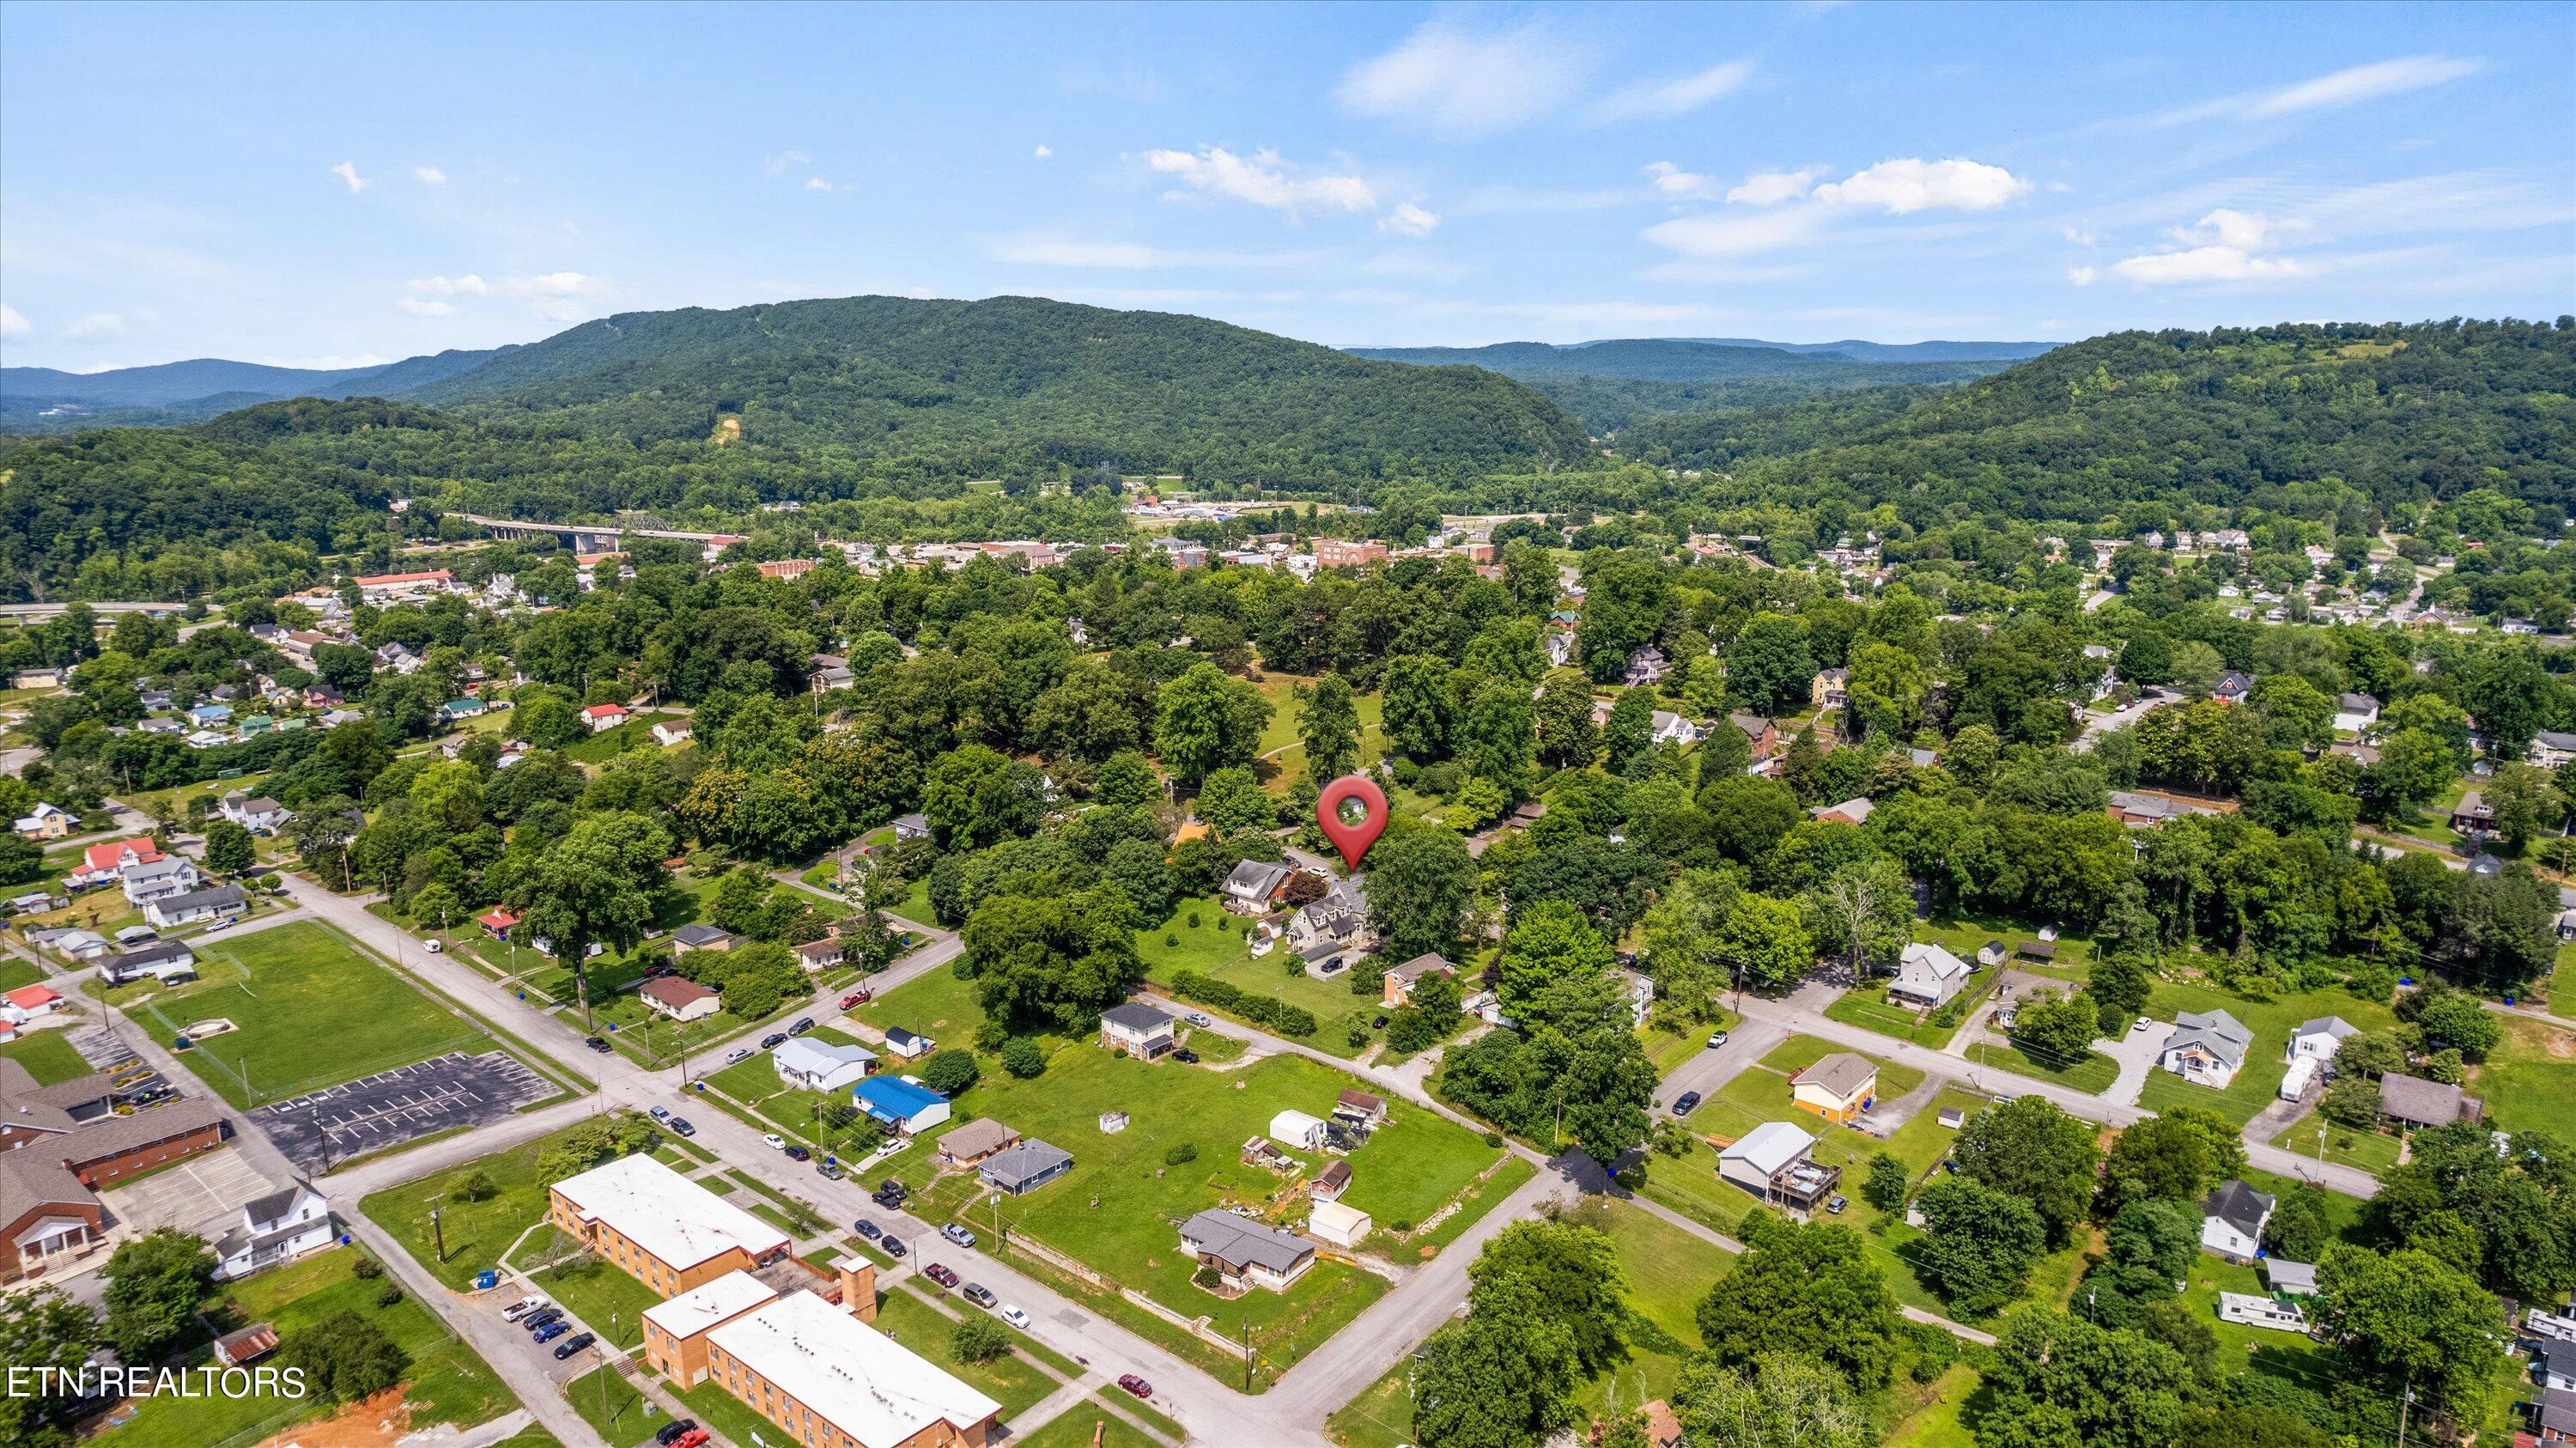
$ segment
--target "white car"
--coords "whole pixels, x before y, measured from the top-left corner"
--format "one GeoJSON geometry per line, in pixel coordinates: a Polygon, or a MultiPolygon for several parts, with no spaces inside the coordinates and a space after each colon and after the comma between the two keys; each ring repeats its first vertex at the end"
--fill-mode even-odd
{"type": "Polygon", "coordinates": [[[784,1151],[787,1144],[781,1135],[775,1132],[764,1134],[763,1139],[767,1145],[776,1150],[784,1151]]]}
{"type": "Polygon", "coordinates": [[[2141,1016],[2134,1021],[2132,1030],[2142,1032],[2150,1029],[2153,1024],[2152,1018],[2141,1016]]]}
{"type": "Polygon", "coordinates": [[[503,1311],[505,1322],[514,1323],[534,1312],[539,1311],[547,1305],[546,1300],[538,1296],[529,1296],[513,1304],[503,1311]]]}
{"type": "Polygon", "coordinates": [[[1031,1320],[1028,1314],[1016,1305],[1005,1305],[999,1309],[999,1317],[1013,1328],[1024,1331],[1030,1328],[1031,1320]]]}
{"type": "Polygon", "coordinates": [[[429,953],[443,953],[443,942],[435,938],[424,941],[424,949],[429,953]]]}

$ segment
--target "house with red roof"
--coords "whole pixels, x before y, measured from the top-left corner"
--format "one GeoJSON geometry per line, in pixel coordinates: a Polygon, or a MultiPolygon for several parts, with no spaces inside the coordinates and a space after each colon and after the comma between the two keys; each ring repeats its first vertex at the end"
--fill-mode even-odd
{"type": "Polygon", "coordinates": [[[599,704],[586,707],[582,712],[582,717],[592,734],[603,732],[624,722],[629,716],[629,711],[625,706],[616,704],[599,704]]]}
{"type": "Polygon", "coordinates": [[[94,844],[86,848],[82,866],[65,877],[66,886],[76,889],[103,882],[116,876],[128,865],[153,863],[162,859],[163,853],[150,836],[94,844]]]}

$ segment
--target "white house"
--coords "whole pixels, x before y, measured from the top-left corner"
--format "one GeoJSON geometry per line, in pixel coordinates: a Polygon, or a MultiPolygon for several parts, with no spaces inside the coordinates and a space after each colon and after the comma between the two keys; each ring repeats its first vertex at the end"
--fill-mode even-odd
{"type": "Polygon", "coordinates": [[[330,1246],[336,1235],[327,1203],[309,1184],[297,1179],[284,1188],[253,1199],[241,1207],[236,1223],[212,1243],[217,1260],[216,1280],[232,1280],[330,1246]]]}
{"type": "Polygon", "coordinates": [[[264,797],[249,797],[239,790],[224,795],[220,805],[221,812],[227,820],[258,833],[272,833],[292,819],[291,812],[274,799],[264,797]]]}
{"type": "Polygon", "coordinates": [[[589,731],[594,734],[603,732],[624,723],[629,716],[629,711],[622,705],[610,703],[588,706],[581,711],[581,717],[589,731]]]}
{"type": "Polygon", "coordinates": [[[195,890],[202,882],[202,876],[193,862],[182,856],[161,855],[149,860],[140,860],[122,867],[119,872],[123,895],[130,903],[140,906],[155,900],[195,890]]]}
{"type": "Polygon", "coordinates": [[[665,747],[672,747],[690,740],[693,734],[692,725],[687,721],[657,721],[648,732],[656,743],[665,747]]]}
{"type": "Polygon", "coordinates": [[[2204,1250],[2235,1262],[2250,1263],[2256,1259],[2262,1235],[2276,1204],[2273,1196],[2257,1191],[2240,1179],[2231,1179],[2210,1192],[2204,1202],[2204,1218],[2201,1240],[2204,1250]]]}
{"type": "Polygon", "coordinates": [[[1218,1210],[1201,1210],[1180,1226],[1180,1246],[1236,1288],[1260,1287],[1279,1292],[1312,1267],[1316,1257],[1313,1246],[1288,1233],[1218,1210]]]}
{"type": "Polygon", "coordinates": [[[2168,1037],[2159,1060],[2160,1067],[2187,1080],[2216,1089],[2225,1089],[2246,1060],[2252,1041],[2250,1030],[2223,1009],[2202,1013],[2184,1012],[2177,1015],[2177,1029],[2168,1037]]]}
{"type": "Polygon", "coordinates": [[[1145,1060],[1157,1059],[1174,1048],[1174,1017],[1149,1005],[1129,1001],[1105,1011],[1101,1019],[1101,1044],[1105,1049],[1122,1050],[1145,1060]]]}
{"type": "Polygon", "coordinates": [[[158,897],[146,904],[144,911],[147,922],[157,929],[238,917],[247,908],[247,897],[241,886],[228,884],[158,897]]]}
{"type": "Polygon", "coordinates": [[[2372,696],[2356,693],[2345,693],[2339,698],[2332,724],[2335,731],[2357,733],[2377,723],[2380,712],[2380,702],[2372,696]]]}
{"type": "Polygon", "coordinates": [[[2343,1040],[2357,1033],[2357,1028],[2339,1017],[2329,1016],[2309,1020],[2298,1027],[2292,1034],[2289,1047],[2289,1059],[2294,1065],[2300,1058],[2310,1058],[2322,1063],[2332,1062],[2343,1040]]]}
{"type": "Polygon", "coordinates": [[[878,1059],[876,1054],[856,1045],[841,1046],[820,1043],[806,1037],[794,1037],[778,1046],[771,1054],[773,1069],[780,1080],[790,1086],[810,1090],[835,1090],[855,1083],[869,1074],[878,1059]]]}
{"type": "Polygon", "coordinates": [[[1249,915],[1267,914],[1275,906],[1293,871],[1289,865],[1245,859],[1237,864],[1222,884],[1219,903],[1230,913],[1249,915]]]}
{"type": "Polygon", "coordinates": [[[1697,742],[1700,736],[1699,726],[1685,717],[1672,711],[1657,710],[1652,713],[1652,727],[1651,743],[1658,745],[1686,745],[1697,742]]]}
{"type": "Polygon", "coordinates": [[[1972,967],[1936,943],[1912,942],[1904,946],[1897,975],[1889,986],[1889,995],[1918,1008],[1936,1008],[1953,999],[1968,981],[1972,967]]]}
{"type": "Polygon", "coordinates": [[[674,1021],[684,1023],[707,1018],[717,1013],[721,1006],[720,993],[713,988],[673,975],[646,981],[639,990],[639,996],[649,1011],[674,1021]]]}
{"type": "Polygon", "coordinates": [[[2530,762],[2540,767],[2553,769],[2576,758],[2576,733],[2543,730],[2536,733],[2529,751],[2530,762]]]}
{"type": "Polygon", "coordinates": [[[1284,1110],[1275,1115],[1270,1127],[1269,1137],[1283,1146],[1295,1149],[1320,1149],[1326,1138],[1326,1125],[1324,1121],[1308,1114],[1293,1110],[1284,1110]]]}

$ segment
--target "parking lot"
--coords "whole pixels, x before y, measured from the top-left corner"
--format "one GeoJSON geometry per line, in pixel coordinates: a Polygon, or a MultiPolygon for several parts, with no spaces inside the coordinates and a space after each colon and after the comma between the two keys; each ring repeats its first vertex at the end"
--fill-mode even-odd
{"type": "Polygon", "coordinates": [[[496,1050],[474,1055],[453,1053],[263,1107],[249,1113],[277,1146],[305,1170],[319,1172],[334,1162],[395,1147],[432,1134],[487,1125],[506,1118],[519,1107],[556,1095],[559,1089],[509,1054],[496,1050]]]}
{"type": "Polygon", "coordinates": [[[212,1238],[236,1223],[241,1206],[284,1185],[266,1180],[241,1151],[224,1150],[185,1160],[124,1185],[108,1187],[99,1196],[120,1227],[135,1235],[166,1225],[212,1238]]]}

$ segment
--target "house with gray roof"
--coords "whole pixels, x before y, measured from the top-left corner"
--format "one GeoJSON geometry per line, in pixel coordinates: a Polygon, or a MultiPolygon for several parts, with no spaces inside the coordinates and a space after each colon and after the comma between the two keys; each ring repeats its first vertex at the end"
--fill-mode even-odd
{"type": "Polygon", "coordinates": [[[1288,865],[1263,861],[1245,860],[1238,863],[1224,881],[1220,891],[1221,905],[1230,913],[1246,915],[1265,915],[1274,908],[1294,871],[1288,865]]]}
{"type": "Polygon", "coordinates": [[[2457,1120],[2477,1121],[2483,1119],[2483,1100],[2465,1095],[2459,1086],[2389,1072],[2380,1079],[2380,1112],[2383,1118],[2404,1130],[2444,1125],[2457,1120]]]}
{"type": "Polygon", "coordinates": [[[2166,1041],[2158,1061],[2162,1068],[2187,1080],[2216,1089],[2226,1089],[2247,1058],[2252,1042],[2251,1030],[2223,1009],[2206,1012],[2181,1012],[2177,1017],[2177,1028],[2166,1041]]]}
{"type": "Polygon", "coordinates": [[[1101,1044],[1106,1049],[1121,1050],[1145,1060],[1155,1060],[1175,1048],[1174,1017],[1154,1007],[1136,1002],[1127,1002],[1104,1011],[1101,1020],[1101,1044]]]}
{"type": "Polygon", "coordinates": [[[247,909],[247,895],[240,885],[228,884],[155,898],[145,906],[145,919],[157,929],[203,922],[236,918],[247,909]]]}
{"type": "Polygon", "coordinates": [[[977,1175],[986,1184],[1011,1195],[1025,1194],[1069,1172],[1073,1164],[1071,1154],[1041,1140],[1031,1140],[996,1153],[982,1161],[977,1168],[977,1175]]]}
{"type": "Polygon", "coordinates": [[[1220,1210],[1208,1209],[1191,1216],[1179,1229],[1181,1249],[1193,1254],[1203,1267],[1214,1269],[1225,1286],[1239,1292],[1257,1287],[1280,1292],[1314,1266],[1315,1247],[1292,1234],[1220,1210]]]}
{"type": "Polygon", "coordinates": [[[2231,1179],[2209,1192],[2203,1203],[2204,1219],[2201,1237],[2202,1249],[2232,1261],[2246,1264],[2255,1260],[2259,1252],[2262,1235],[2276,1204],[2273,1196],[2254,1189],[2243,1180],[2231,1179]]]}

